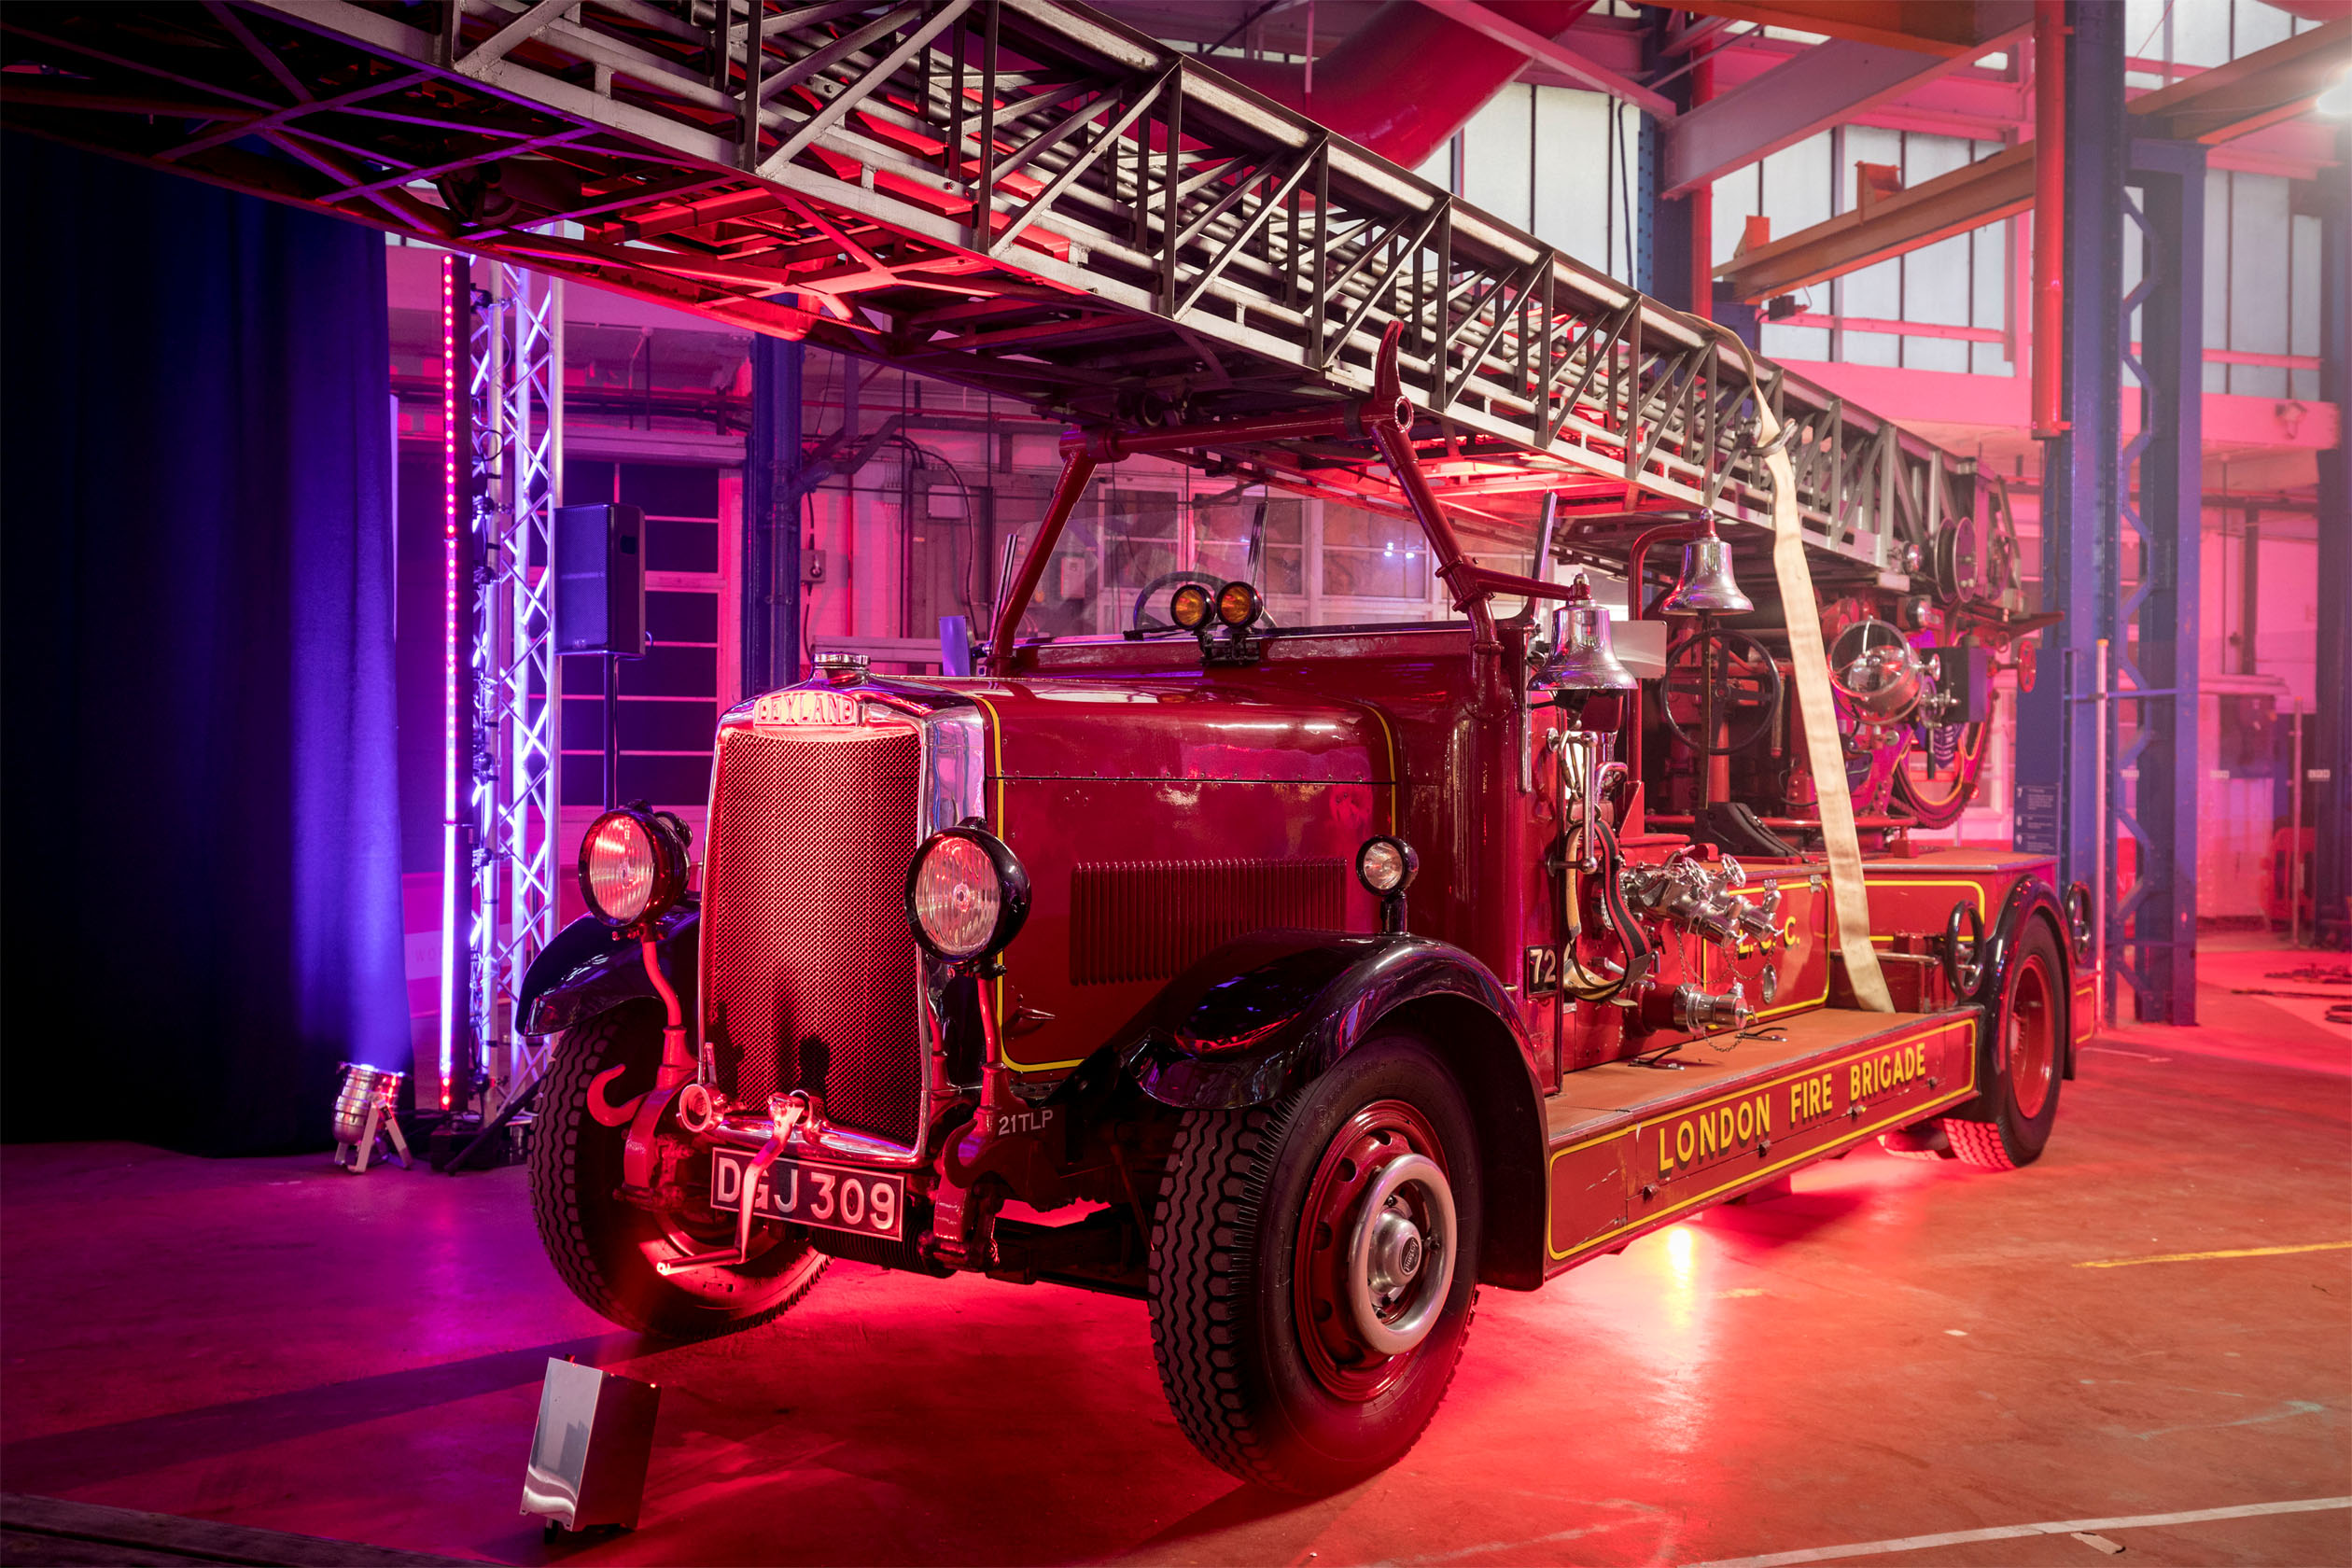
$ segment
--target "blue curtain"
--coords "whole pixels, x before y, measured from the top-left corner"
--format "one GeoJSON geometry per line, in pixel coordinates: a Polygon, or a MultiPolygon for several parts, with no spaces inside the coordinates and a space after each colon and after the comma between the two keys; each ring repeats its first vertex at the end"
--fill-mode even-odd
{"type": "Polygon", "coordinates": [[[341,1062],[407,1066],[394,730],[392,469],[384,240],[371,230],[13,135],[0,140],[0,430],[6,437],[0,481],[0,800],[7,833],[0,858],[0,1137],[126,1137],[210,1154],[323,1147],[341,1062]]]}

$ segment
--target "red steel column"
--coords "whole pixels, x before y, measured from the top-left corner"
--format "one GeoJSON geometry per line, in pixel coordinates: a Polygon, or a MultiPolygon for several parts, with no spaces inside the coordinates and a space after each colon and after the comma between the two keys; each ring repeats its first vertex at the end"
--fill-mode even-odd
{"type": "Polygon", "coordinates": [[[2063,346],[2065,331],[2064,224],[2065,173],[2065,61],[2066,45],[2065,0],[2036,0],[2034,33],[2036,92],[2036,187],[2033,242],[2032,436],[2048,441],[2064,433],[2067,427],[2061,411],[2063,346]]]}

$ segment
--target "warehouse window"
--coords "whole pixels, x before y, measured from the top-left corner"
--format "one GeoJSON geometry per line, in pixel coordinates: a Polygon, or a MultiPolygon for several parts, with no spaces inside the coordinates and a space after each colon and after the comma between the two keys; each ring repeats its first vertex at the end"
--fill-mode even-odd
{"type": "Polygon", "coordinates": [[[1483,106],[1458,135],[1418,171],[1426,179],[1452,189],[1472,204],[1619,281],[1632,281],[1639,243],[1639,203],[1628,181],[1635,177],[1641,114],[1601,93],[1514,82],[1483,106]]]}

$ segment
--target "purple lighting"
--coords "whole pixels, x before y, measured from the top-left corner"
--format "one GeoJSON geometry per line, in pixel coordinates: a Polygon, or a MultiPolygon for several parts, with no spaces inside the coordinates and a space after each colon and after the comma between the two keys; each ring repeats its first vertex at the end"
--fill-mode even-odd
{"type": "Polygon", "coordinates": [[[461,740],[459,720],[461,520],[459,475],[464,437],[459,417],[462,339],[458,324],[459,290],[467,287],[467,259],[453,252],[442,259],[441,321],[442,437],[444,548],[444,752],[441,959],[441,996],[438,1029],[440,1103],[444,1112],[452,1107],[455,1020],[469,1001],[456,964],[461,889],[470,888],[469,869],[462,864],[458,798],[461,740]]]}

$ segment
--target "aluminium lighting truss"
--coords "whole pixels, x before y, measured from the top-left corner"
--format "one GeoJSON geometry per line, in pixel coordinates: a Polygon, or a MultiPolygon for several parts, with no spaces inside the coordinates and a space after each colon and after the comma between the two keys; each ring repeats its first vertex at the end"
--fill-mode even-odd
{"type": "Polygon", "coordinates": [[[479,509],[476,637],[473,652],[481,723],[472,786],[478,834],[474,868],[477,919],[475,1015],[486,1043],[511,1051],[502,1092],[518,1093],[543,1071],[546,1046],[514,1031],[511,1009],[530,962],[555,934],[558,908],[560,702],[553,625],[554,512],[561,499],[563,322],[561,279],[502,263],[482,320],[486,335],[493,490],[479,509]]]}
{"type": "Polygon", "coordinates": [[[472,1098],[476,1072],[488,1068],[501,1099],[516,1097],[544,1071],[546,1047],[514,1032],[511,1007],[530,962],[553,936],[558,915],[559,745],[560,700],[552,614],[553,516],[560,500],[562,282],[505,263],[491,268],[490,288],[476,288],[468,260],[451,254],[442,263],[445,677],[444,896],[440,1058],[442,1109],[463,1110],[472,1098]]]}
{"type": "MultiPolygon", "coordinates": [[[[7,124],[1001,394],[1068,420],[1141,424],[1245,414],[1365,393],[1382,329],[1402,322],[1416,444],[1442,499],[1471,521],[1523,523],[1545,491],[1597,516],[1581,537],[1602,543],[1628,506],[1706,508],[1734,525],[1769,517],[1750,385],[1739,358],[1705,329],[1145,35],[1063,0],[301,0],[81,6],[19,0],[5,11],[7,124]]],[[[1951,520],[1979,515],[1985,491],[1970,466],[1764,361],[1762,391],[1794,430],[1797,481],[1817,576],[1900,580],[1951,520]]],[[[1260,480],[1388,506],[1397,499],[1365,443],[1344,441],[1246,443],[1203,460],[1260,480]]]]}

